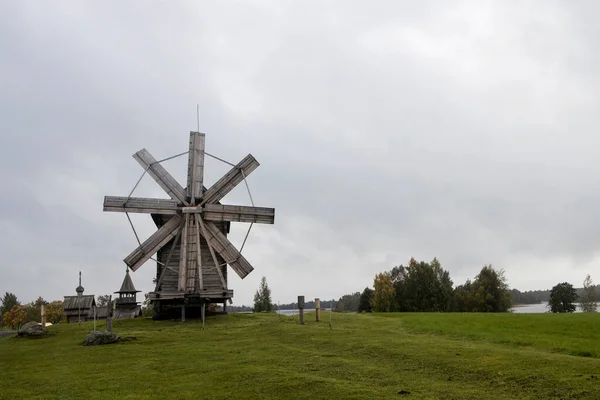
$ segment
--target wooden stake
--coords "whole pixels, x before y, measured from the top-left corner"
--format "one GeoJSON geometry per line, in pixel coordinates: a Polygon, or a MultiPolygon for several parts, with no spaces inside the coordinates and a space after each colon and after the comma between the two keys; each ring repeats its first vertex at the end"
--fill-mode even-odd
{"type": "Polygon", "coordinates": [[[329,326],[331,330],[332,328],[332,301],[334,300],[331,300],[330,303],[330,313],[329,326]]]}
{"type": "Polygon", "coordinates": [[[185,322],[185,305],[182,305],[181,308],[181,321],[184,322],[185,322]]]}
{"type": "Polygon", "coordinates": [[[97,308],[98,307],[94,306],[94,323],[93,330],[96,331],[96,312],[97,308]]]}
{"type": "Polygon", "coordinates": [[[46,325],[46,318],[45,307],[43,303],[41,306],[41,323],[44,328],[46,325]]]}
{"type": "Polygon", "coordinates": [[[300,324],[304,324],[304,296],[298,296],[298,302],[299,314],[300,324]]]}
{"type": "Polygon", "coordinates": [[[205,317],[205,302],[203,302],[202,305],[201,314],[202,324],[202,328],[204,331],[205,317]]]}
{"type": "Polygon", "coordinates": [[[108,332],[112,332],[112,295],[110,295],[109,298],[108,302],[107,317],[107,330],[108,332]]]}
{"type": "Polygon", "coordinates": [[[317,298],[315,300],[316,321],[317,322],[321,321],[320,320],[320,300],[321,299],[317,298]]]}

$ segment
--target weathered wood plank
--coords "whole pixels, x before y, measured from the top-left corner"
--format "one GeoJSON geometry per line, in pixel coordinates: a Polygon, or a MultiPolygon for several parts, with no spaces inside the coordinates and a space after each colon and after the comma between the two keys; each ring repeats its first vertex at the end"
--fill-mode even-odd
{"type": "Polygon", "coordinates": [[[174,237],[180,229],[181,216],[177,215],[173,215],[169,221],[168,221],[129,255],[123,260],[133,271],[135,271],[155,253],[174,237]]]}
{"type": "Polygon", "coordinates": [[[161,164],[157,163],[156,159],[144,148],[133,155],[134,158],[147,172],[167,193],[172,199],[189,206],[186,197],[186,192],[181,186],[165,169],[161,164]]]}
{"type": "Polygon", "coordinates": [[[202,258],[200,229],[201,219],[196,216],[197,222],[195,226],[196,239],[197,251],[197,257],[198,279],[198,286],[199,290],[203,290],[204,286],[203,267],[202,258]]]}
{"type": "MultiPolygon", "coordinates": [[[[174,239],[173,239],[167,255],[166,260],[163,260],[164,265],[159,278],[156,284],[155,290],[160,290],[161,286],[163,280],[168,271],[172,271],[174,268],[170,264],[171,260],[174,256],[178,257],[178,253],[177,247],[183,226],[180,221],[180,228],[177,233],[174,239]]],[[[161,253],[165,250],[161,249],[161,253]]],[[[161,258],[162,253],[158,258],[161,258]]]]}
{"type": "Polygon", "coordinates": [[[219,267],[218,261],[213,248],[210,242],[207,238],[209,237],[206,227],[202,219],[198,219],[203,232],[204,236],[207,240],[206,242],[210,252],[212,259],[214,263],[214,267],[217,272],[219,275],[222,285],[223,288],[226,289],[227,285],[225,280],[219,267]]]}
{"type": "Polygon", "coordinates": [[[179,270],[178,289],[180,291],[185,291],[186,287],[187,258],[187,248],[189,220],[189,214],[184,215],[184,225],[181,236],[182,240],[181,242],[179,270]]]}
{"type": "Polygon", "coordinates": [[[194,132],[190,132],[190,138],[188,160],[188,169],[187,196],[191,199],[191,203],[194,204],[196,200],[202,197],[204,165],[205,137],[205,133],[194,132]]]}
{"type": "Polygon", "coordinates": [[[224,260],[243,280],[253,269],[251,265],[219,229],[213,222],[207,221],[202,224],[206,227],[205,238],[209,243],[224,260]]]}
{"type": "Polygon", "coordinates": [[[257,207],[233,205],[205,204],[203,212],[203,216],[205,220],[214,221],[220,221],[243,222],[255,223],[274,224],[275,212],[275,208],[257,207]]]}
{"type": "Polygon", "coordinates": [[[145,198],[131,197],[105,196],[104,199],[103,211],[114,212],[145,213],[152,213],[168,215],[176,214],[178,207],[177,201],[165,199],[145,198]]]}
{"type": "Polygon", "coordinates": [[[234,167],[204,193],[202,204],[209,204],[214,203],[220,200],[238,185],[240,182],[260,165],[256,159],[249,153],[243,160],[234,167]]]}
{"type": "Polygon", "coordinates": [[[188,236],[187,241],[187,264],[186,287],[186,292],[193,292],[196,290],[197,266],[197,259],[198,261],[197,250],[196,219],[194,215],[189,215],[189,224],[187,232],[188,236]]]}
{"type": "MultiPolygon", "coordinates": [[[[216,288],[212,289],[206,289],[196,295],[201,298],[220,299],[229,299],[233,297],[233,290],[229,289],[225,290],[221,288],[216,288]]],[[[161,291],[159,292],[150,292],[149,296],[151,300],[161,300],[182,299],[190,295],[183,292],[175,291],[161,291]]]]}

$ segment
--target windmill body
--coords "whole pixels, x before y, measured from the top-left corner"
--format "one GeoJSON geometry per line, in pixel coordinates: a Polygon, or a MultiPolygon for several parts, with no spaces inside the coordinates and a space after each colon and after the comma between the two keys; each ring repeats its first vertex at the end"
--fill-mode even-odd
{"type": "Polygon", "coordinates": [[[123,260],[134,273],[156,253],[157,257],[156,287],[149,297],[153,301],[156,317],[168,317],[169,310],[179,307],[191,308],[191,312],[205,302],[224,303],[232,299],[234,291],[228,288],[227,275],[227,264],[243,279],[253,270],[252,266],[227,238],[231,222],[258,223],[274,224],[274,208],[220,204],[221,200],[260,165],[250,153],[208,189],[203,185],[205,149],[205,133],[191,132],[189,146],[187,187],[181,186],[145,148],[139,151],[132,156],[163,189],[171,199],[105,196],[104,201],[104,212],[149,213],[159,229],[123,260]]]}

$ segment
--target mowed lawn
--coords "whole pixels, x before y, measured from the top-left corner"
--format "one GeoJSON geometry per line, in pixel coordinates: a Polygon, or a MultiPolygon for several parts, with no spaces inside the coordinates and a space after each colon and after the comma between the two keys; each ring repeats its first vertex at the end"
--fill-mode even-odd
{"type": "MultiPolygon", "coordinates": [[[[307,314],[305,325],[298,325],[298,317],[288,317],[275,314],[235,314],[208,318],[205,331],[197,321],[175,322],[146,319],[114,321],[114,331],[124,336],[136,336],[136,340],[109,346],[86,347],[80,345],[93,324],[61,324],[51,327],[49,336],[41,339],[0,338],[0,399],[322,399],[530,399],[600,399],[600,314],[382,314],[366,315],[333,313],[333,330],[328,325],[329,314],[325,313],[322,322],[316,324],[313,314],[307,314]]],[[[104,321],[97,326],[104,330],[104,321]]]]}

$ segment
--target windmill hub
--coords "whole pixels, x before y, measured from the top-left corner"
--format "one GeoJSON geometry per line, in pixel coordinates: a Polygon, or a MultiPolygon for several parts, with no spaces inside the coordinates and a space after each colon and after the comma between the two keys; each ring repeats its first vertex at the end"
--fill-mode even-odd
{"type": "Polygon", "coordinates": [[[231,301],[234,291],[227,288],[227,264],[243,279],[253,270],[252,266],[227,238],[231,222],[243,222],[252,224],[259,223],[274,224],[274,208],[221,204],[221,200],[260,165],[250,153],[208,189],[203,185],[204,165],[205,147],[205,134],[191,131],[188,155],[188,176],[186,189],[182,187],[145,148],[132,155],[144,169],[144,174],[148,174],[160,185],[171,199],[126,197],[104,196],[104,212],[149,213],[159,229],[126,257],[123,262],[134,272],[157,253],[157,270],[155,290],[149,294],[155,305],[155,312],[160,313],[170,306],[177,305],[183,307],[193,306],[207,301],[220,302],[231,301]]]}

